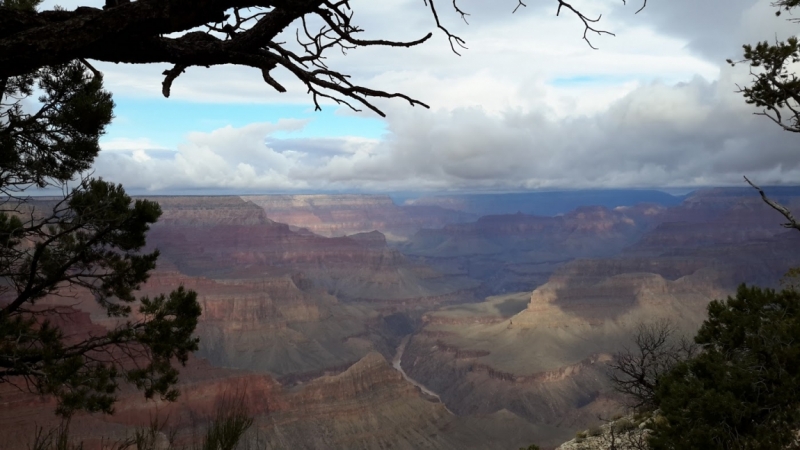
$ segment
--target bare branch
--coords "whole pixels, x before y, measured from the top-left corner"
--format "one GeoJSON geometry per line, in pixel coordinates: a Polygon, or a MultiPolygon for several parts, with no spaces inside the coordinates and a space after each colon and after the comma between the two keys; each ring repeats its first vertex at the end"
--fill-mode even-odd
{"type": "MultiPolygon", "coordinates": [[[[456,55],[461,56],[456,47],[463,49],[467,49],[466,43],[463,39],[458,36],[453,34],[445,27],[441,23],[437,12],[435,7],[434,0],[423,0],[426,6],[430,6],[429,7],[435,19],[436,26],[446,34],[447,38],[452,50],[456,55]]],[[[460,12],[459,8],[456,10],[460,12]]],[[[463,11],[462,16],[463,18],[463,11]]]]}
{"type": "Polygon", "coordinates": [[[800,230],[800,225],[794,217],[790,210],[775,201],[768,198],[763,190],[752,182],[745,176],[744,177],[745,181],[752,187],[758,191],[762,199],[765,203],[785,217],[789,222],[782,224],[783,227],[800,230]]]}
{"type": "MultiPolygon", "coordinates": [[[[644,10],[647,4],[647,0],[643,0],[642,5],[635,13],[636,14],[637,14],[643,10],[644,10]]],[[[623,0],[623,4],[625,5],[627,4],[627,0],[623,0]]]]}
{"type": "MultiPolygon", "coordinates": [[[[344,72],[328,67],[325,60],[327,51],[338,50],[344,53],[354,48],[376,46],[405,48],[417,46],[431,39],[432,32],[415,40],[360,39],[357,34],[363,31],[353,20],[353,10],[347,0],[289,0],[273,1],[245,0],[141,1],[115,2],[113,7],[103,9],[82,7],[74,11],[10,12],[4,10],[0,17],[0,82],[8,77],[27,73],[39,67],[80,59],[96,75],[100,74],[86,61],[91,60],[131,64],[168,63],[173,67],[163,72],[162,95],[170,97],[172,84],[184,71],[196,66],[207,67],[230,64],[258,68],[265,83],[280,93],[286,90],[271,73],[277,67],[285,68],[305,85],[315,101],[323,98],[355,108],[360,104],[378,113],[378,108],[365,101],[369,98],[403,98],[413,105],[428,106],[405,95],[343,81],[344,72]],[[275,38],[293,26],[297,29],[296,36],[302,51],[295,53],[275,38]],[[322,21],[322,27],[312,30],[308,26],[315,21],[322,21]],[[321,72],[308,69],[312,67],[326,70],[321,72]]],[[[566,0],[558,0],[558,15],[564,9],[577,16],[584,26],[583,38],[591,48],[596,48],[590,40],[590,35],[614,35],[596,26],[601,17],[588,17],[566,0]]],[[[449,30],[434,0],[422,0],[433,17],[436,28],[445,34],[452,51],[457,55],[467,47],[464,39],[449,30]]],[[[452,9],[466,24],[469,14],[455,0],[451,0],[452,9]]],[[[513,12],[527,5],[523,0],[517,0],[513,12]]]]}
{"type": "Polygon", "coordinates": [[[592,49],[597,49],[588,38],[587,34],[590,32],[600,35],[606,34],[607,35],[615,36],[615,34],[608,31],[595,28],[593,24],[599,22],[603,15],[598,16],[596,19],[592,19],[586,16],[570,4],[562,0],[558,0],[559,4],[556,15],[559,16],[563,6],[574,13],[584,24],[584,29],[583,38],[592,49]]]}
{"type": "Polygon", "coordinates": [[[609,365],[611,370],[609,377],[616,391],[632,399],[631,407],[636,410],[648,410],[653,408],[658,379],[678,363],[693,356],[696,351],[694,343],[684,339],[675,339],[676,328],[671,321],[665,319],[647,323],[639,324],[633,338],[633,347],[624,349],[616,354],[613,361],[609,365]]]}

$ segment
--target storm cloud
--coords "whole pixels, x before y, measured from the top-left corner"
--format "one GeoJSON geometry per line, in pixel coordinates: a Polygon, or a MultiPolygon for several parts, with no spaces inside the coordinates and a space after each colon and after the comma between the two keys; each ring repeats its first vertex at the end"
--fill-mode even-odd
{"type": "MultiPolygon", "coordinates": [[[[743,43],[795,34],[796,25],[775,17],[768,1],[651,1],[639,15],[634,1],[625,6],[616,0],[586,1],[576,5],[593,14],[605,13],[600,24],[618,36],[589,36],[600,50],[592,50],[581,39],[583,26],[571,15],[554,16],[555,3],[539,2],[514,14],[500,2],[461,1],[470,15],[466,26],[455,13],[443,15],[445,22],[468,41],[461,58],[452,54],[444,36],[435,33],[433,41],[414,49],[361,49],[330,58],[330,66],[348,71],[359,84],[406,93],[431,105],[431,111],[392,100],[375,102],[387,113],[386,133],[379,139],[358,136],[304,137],[302,131],[308,123],[298,119],[267,123],[254,119],[251,125],[185,133],[184,143],[173,149],[148,140],[146,129],[125,139],[105,140],[95,173],[135,189],[162,192],[196,189],[287,191],[294,190],[463,190],[468,191],[611,187],[687,187],[740,184],[744,174],[763,184],[796,184],[800,177],[796,137],[757,115],[735,90],[749,79],[747,68],[729,66],[724,59],[738,57],[743,43]]],[[[285,74],[275,75],[290,88],[287,96],[271,92],[251,70],[229,67],[191,70],[175,84],[174,98],[215,103],[310,103],[304,89],[285,74]]],[[[412,39],[431,30],[432,19],[420,1],[353,1],[353,8],[368,37],[412,39]]],[[[160,91],[160,67],[103,65],[107,84],[119,99],[156,97],[160,91]]],[[[343,115],[365,115],[341,109],[343,115]]]]}

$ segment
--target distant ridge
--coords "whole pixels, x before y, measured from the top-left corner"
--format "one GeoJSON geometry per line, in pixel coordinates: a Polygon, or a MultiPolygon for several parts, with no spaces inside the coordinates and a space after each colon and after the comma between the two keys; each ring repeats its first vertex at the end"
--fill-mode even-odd
{"type": "Polygon", "coordinates": [[[582,206],[603,206],[611,209],[622,206],[631,206],[641,203],[649,203],[667,206],[679,205],[688,196],[675,196],[659,190],[631,190],[587,190],[492,194],[460,194],[423,197],[405,202],[412,205],[436,206],[479,215],[511,214],[519,212],[541,216],[554,216],[566,213],[582,206]]]}
{"type": "MultiPolygon", "coordinates": [[[[685,195],[683,198],[688,199],[695,197],[706,197],[708,196],[738,198],[736,197],[758,196],[757,191],[750,187],[745,186],[743,187],[703,188],[698,189],[685,195]]],[[[782,199],[785,201],[791,198],[800,196],[800,186],[762,186],[762,188],[768,196],[774,199],[782,199]]]]}

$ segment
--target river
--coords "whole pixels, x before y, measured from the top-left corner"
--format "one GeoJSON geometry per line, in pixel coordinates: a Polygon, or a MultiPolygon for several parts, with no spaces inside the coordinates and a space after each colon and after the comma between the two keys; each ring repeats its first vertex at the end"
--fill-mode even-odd
{"type": "Polygon", "coordinates": [[[402,340],[392,361],[392,366],[401,373],[404,378],[409,382],[420,389],[424,393],[435,398],[444,405],[448,412],[453,414],[439,396],[439,395],[429,389],[406,374],[401,365],[402,356],[409,341],[412,335],[407,335],[402,340]]]}

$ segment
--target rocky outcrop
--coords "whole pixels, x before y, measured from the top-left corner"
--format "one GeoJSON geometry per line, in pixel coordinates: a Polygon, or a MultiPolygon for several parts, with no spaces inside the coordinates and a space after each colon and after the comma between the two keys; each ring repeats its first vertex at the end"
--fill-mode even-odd
{"type": "MultiPolygon", "coordinates": [[[[126,392],[120,400],[115,414],[110,416],[80,414],[71,421],[71,434],[77,441],[84,441],[86,450],[93,450],[131,436],[137,428],[146,427],[153,421],[163,424],[162,433],[173,435],[177,445],[191,445],[203,436],[203,428],[225,402],[240,399],[255,422],[244,438],[248,444],[269,449],[292,448],[361,449],[387,448],[406,449],[516,448],[531,442],[556,442],[567,437],[548,428],[535,426],[506,411],[483,417],[462,418],[449,413],[441,403],[432,402],[388,364],[380,354],[370,353],[342,373],[323,377],[293,388],[284,388],[269,376],[214,368],[199,360],[192,360],[182,373],[181,396],[176,403],[145,402],[139,392],[126,392]]],[[[10,398],[3,390],[4,407],[0,417],[0,430],[4,437],[3,448],[10,450],[25,449],[30,442],[37,424],[48,428],[57,425],[51,403],[22,393],[10,398]]]]}
{"type": "Polygon", "coordinates": [[[315,380],[299,388],[287,397],[296,408],[290,413],[272,415],[258,425],[270,430],[267,440],[269,448],[311,448],[356,449],[390,448],[411,449],[424,448],[449,449],[472,448],[478,449],[515,448],[539,440],[553,441],[557,439],[550,430],[534,426],[509,413],[473,418],[463,418],[450,414],[441,403],[429,401],[379,354],[371,353],[343,373],[315,380]]]}
{"type": "Polygon", "coordinates": [[[651,423],[659,418],[651,413],[630,415],[618,417],[613,420],[607,418],[605,423],[598,425],[586,430],[577,432],[575,438],[558,446],[555,450],[604,450],[612,448],[619,450],[640,450],[649,448],[647,442],[651,423]]]}

